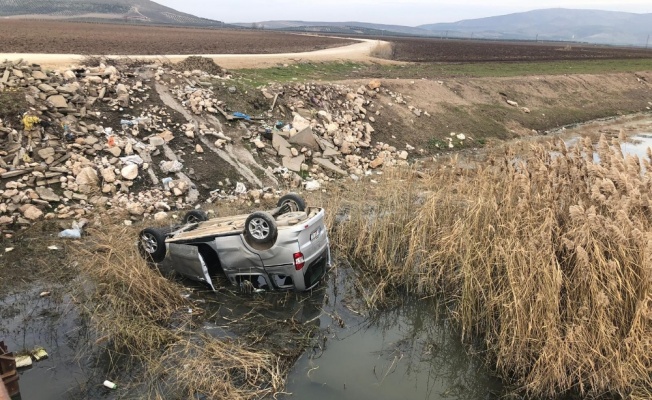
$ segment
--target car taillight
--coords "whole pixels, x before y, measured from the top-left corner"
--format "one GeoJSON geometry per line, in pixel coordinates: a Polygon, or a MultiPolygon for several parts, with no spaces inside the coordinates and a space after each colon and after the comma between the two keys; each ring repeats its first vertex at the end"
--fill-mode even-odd
{"type": "Polygon", "coordinates": [[[301,270],[304,266],[305,264],[304,255],[300,252],[293,254],[295,269],[297,270],[301,270]]]}

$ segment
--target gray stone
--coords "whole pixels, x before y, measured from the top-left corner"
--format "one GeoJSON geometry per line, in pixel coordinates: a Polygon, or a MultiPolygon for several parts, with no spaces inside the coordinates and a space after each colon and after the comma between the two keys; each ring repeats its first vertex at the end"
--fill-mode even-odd
{"type": "Polygon", "coordinates": [[[58,91],[48,84],[42,83],[37,86],[39,90],[47,94],[56,94],[57,92],[58,91]]]}
{"type": "Polygon", "coordinates": [[[32,76],[34,79],[43,80],[47,80],[49,79],[47,75],[41,71],[34,71],[32,72],[32,76]]]}
{"type": "Polygon", "coordinates": [[[138,177],[138,166],[134,164],[130,164],[121,169],[121,176],[128,180],[133,180],[138,177]]]}
{"type": "Polygon", "coordinates": [[[149,138],[149,144],[155,146],[161,146],[165,144],[167,142],[160,136],[156,135],[149,138]]]}
{"type": "Polygon", "coordinates": [[[66,99],[61,95],[54,95],[47,98],[47,101],[51,103],[55,108],[68,108],[68,105],[66,99]]]}
{"type": "Polygon", "coordinates": [[[304,163],[305,159],[305,155],[301,155],[297,157],[283,157],[282,161],[282,165],[286,168],[292,171],[299,172],[301,171],[301,165],[304,163]]]}
{"type": "Polygon", "coordinates": [[[46,147],[48,148],[44,148],[37,151],[38,154],[42,159],[46,159],[54,156],[55,152],[54,148],[50,147],[46,147]]]}
{"type": "Polygon", "coordinates": [[[50,202],[59,202],[60,200],[60,196],[56,195],[52,189],[44,187],[38,187],[34,189],[41,199],[50,202]]]}
{"type": "Polygon", "coordinates": [[[105,150],[114,156],[114,157],[118,157],[121,155],[122,151],[118,146],[113,146],[108,148],[105,150]]]}

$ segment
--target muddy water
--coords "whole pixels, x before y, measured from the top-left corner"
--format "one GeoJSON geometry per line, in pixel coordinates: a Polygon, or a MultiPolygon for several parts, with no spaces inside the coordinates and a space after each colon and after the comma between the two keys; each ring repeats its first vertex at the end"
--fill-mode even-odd
{"type": "Polygon", "coordinates": [[[351,271],[340,267],[330,277],[327,286],[323,310],[318,319],[320,326],[325,333],[321,341],[302,355],[290,373],[287,389],[290,394],[285,399],[399,399],[479,399],[493,398],[492,393],[500,393],[501,385],[476,359],[469,357],[459,340],[459,335],[446,319],[438,318],[441,309],[432,301],[413,299],[389,311],[377,312],[368,317],[363,316],[357,309],[361,299],[357,297],[351,283],[355,279],[351,271]]]}
{"type": "Polygon", "coordinates": [[[19,383],[22,399],[47,400],[55,400],[77,398],[76,392],[80,384],[87,381],[87,368],[83,367],[84,362],[76,359],[78,342],[83,335],[83,324],[81,324],[70,297],[61,293],[56,286],[44,285],[52,293],[48,296],[40,296],[44,288],[34,288],[0,299],[0,336],[13,354],[25,354],[38,347],[44,348],[48,354],[47,359],[33,363],[31,367],[19,369],[19,383]]]}

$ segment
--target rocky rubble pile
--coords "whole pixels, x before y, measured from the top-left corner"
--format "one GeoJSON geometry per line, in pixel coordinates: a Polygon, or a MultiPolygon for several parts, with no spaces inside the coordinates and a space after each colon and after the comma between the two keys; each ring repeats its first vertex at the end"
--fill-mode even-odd
{"type": "MultiPolygon", "coordinates": [[[[20,225],[41,218],[80,218],[96,207],[105,207],[127,211],[131,215],[136,216],[177,207],[184,207],[196,201],[192,183],[181,176],[171,180],[166,186],[154,189],[140,190],[136,193],[131,188],[145,176],[156,186],[160,181],[152,170],[152,157],[162,152],[158,146],[165,146],[165,141],[145,143],[140,136],[161,132],[156,137],[166,137],[165,123],[166,111],[155,107],[152,113],[135,118],[131,117],[134,107],[148,101],[151,89],[147,82],[129,70],[122,74],[115,66],[70,69],[59,72],[43,71],[38,65],[29,65],[23,62],[5,62],[0,65],[0,90],[24,91],[29,107],[20,118],[23,123],[11,125],[9,117],[0,121],[0,226],[16,223],[20,225]]],[[[171,151],[171,164],[177,161],[171,151]]]]}
{"type": "Polygon", "coordinates": [[[41,218],[82,218],[97,209],[125,213],[133,219],[154,215],[162,219],[168,211],[195,206],[201,201],[199,190],[208,191],[205,201],[235,197],[254,202],[273,198],[277,194],[273,185],[265,187],[254,173],[249,173],[249,191],[243,182],[226,178],[216,184],[200,182],[193,168],[185,164],[184,157],[191,156],[203,166],[220,156],[236,169],[256,158],[260,168],[272,182],[287,181],[294,187],[302,185],[306,190],[318,190],[331,180],[347,177],[358,179],[383,166],[405,163],[412,148],[398,149],[387,144],[373,142],[374,124],[383,107],[377,104],[382,83],[374,81],[354,89],[339,85],[311,84],[275,85],[262,89],[262,97],[269,102],[269,110],[256,117],[234,112],[219,95],[223,90],[239,95],[226,71],[198,57],[186,60],[187,65],[153,65],[142,68],[123,66],[76,67],[59,71],[46,71],[24,62],[5,62],[0,64],[0,91],[19,91],[25,94],[28,108],[13,118],[0,119],[0,228],[13,224],[26,224],[41,218]],[[220,121],[227,122],[230,129],[226,134],[220,121]],[[166,92],[172,99],[163,99],[166,92]]]}

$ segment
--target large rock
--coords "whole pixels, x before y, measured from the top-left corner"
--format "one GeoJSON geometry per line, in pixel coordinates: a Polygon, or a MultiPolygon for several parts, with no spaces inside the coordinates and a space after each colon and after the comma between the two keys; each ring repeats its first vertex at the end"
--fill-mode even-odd
{"type": "Polygon", "coordinates": [[[54,95],[47,98],[47,101],[51,103],[55,108],[68,108],[68,104],[65,98],[61,95],[54,95]]]}
{"type": "Polygon", "coordinates": [[[295,114],[292,124],[293,128],[300,132],[301,131],[310,126],[310,122],[309,121],[298,114],[295,114]]]}
{"type": "Polygon", "coordinates": [[[38,154],[42,159],[46,159],[54,156],[55,152],[54,148],[50,147],[46,147],[48,148],[44,148],[37,151],[38,154]]]}
{"type": "Polygon", "coordinates": [[[116,178],[115,170],[111,167],[106,168],[102,169],[101,173],[103,180],[107,183],[111,183],[115,182],[116,178]]]}
{"type": "Polygon", "coordinates": [[[377,79],[373,79],[375,80],[371,80],[367,85],[369,89],[374,90],[381,87],[381,81],[377,79]]]}
{"type": "Polygon", "coordinates": [[[58,91],[48,84],[42,83],[37,86],[39,90],[47,94],[56,94],[57,92],[58,91]]]}
{"type": "Polygon", "coordinates": [[[59,202],[61,197],[54,193],[52,189],[44,187],[36,187],[35,190],[41,199],[50,202],[59,202]]]}
{"type": "Polygon", "coordinates": [[[133,180],[137,178],[138,176],[138,166],[134,164],[130,164],[122,168],[121,173],[122,177],[123,177],[128,180],[133,180]]]}
{"type": "Polygon", "coordinates": [[[180,171],[183,169],[183,165],[178,161],[174,160],[175,161],[162,161],[159,165],[160,169],[165,173],[175,173],[180,171]]]}
{"type": "Polygon", "coordinates": [[[166,143],[165,139],[160,136],[156,135],[155,136],[151,136],[149,139],[149,144],[153,146],[161,146],[165,144],[166,143]]]}
{"type": "Polygon", "coordinates": [[[43,216],[43,212],[40,209],[33,205],[30,205],[23,210],[23,215],[26,219],[31,220],[36,220],[43,216]]]}
{"type": "Polygon", "coordinates": [[[385,161],[384,157],[380,157],[380,156],[370,162],[369,165],[370,168],[375,169],[383,165],[384,161],[385,161]]]}
{"type": "Polygon", "coordinates": [[[32,76],[34,79],[41,80],[47,80],[49,79],[47,75],[41,71],[34,71],[32,72],[32,76]]]}
{"type": "Polygon", "coordinates": [[[309,148],[316,151],[320,151],[320,147],[315,136],[314,135],[311,128],[307,127],[289,139],[289,143],[296,144],[300,146],[309,148]]]}
{"type": "Polygon", "coordinates": [[[99,182],[98,175],[96,171],[93,167],[86,167],[81,169],[81,170],[77,176],[75,182],[79,185],[98,186],[99,182]]]}
{"type": "Polygon", "coordinates": [[[127,204],[126,209],[129,214],[137,216],[143,215],[145,211],[143,206],[139,203],[135,202],[131,202],[127,204]]]}

